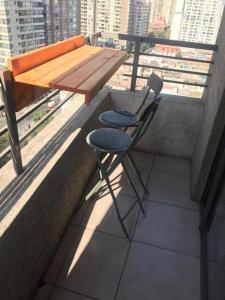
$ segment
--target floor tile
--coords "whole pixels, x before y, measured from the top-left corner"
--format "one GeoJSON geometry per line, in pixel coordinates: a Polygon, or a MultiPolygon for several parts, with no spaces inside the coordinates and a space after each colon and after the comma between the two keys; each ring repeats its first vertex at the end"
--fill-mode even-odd
{"type": "Polygon", "coordinates": [[[123,239],[102,233],[94,231],[88,229],[80,228],[79,232],[73,244],[57,281],[57,285],[79,293],[105,300],[113,300],[123,267],[125,258],[128,250],[129,244],[128,240],[123,239]]]}
{"type": "Polygon", "coordinates": [[[172,174],[180,175],[185,176],[190,176],[190,162],[187,160],[173,157],[163,156],[156,156],[154,161],[153,168],[152,170],[155,171],[160,172],[164,172],[172,174]]]}
{"type": "Polygon", "coordinates": [[[188,177],[177,175],[159,172],[152,172],[150,178],[148,185],[149,194],[148,199],[156,201],[163,202],[193,209],[198,210],[198,204],[192,201],[191,202],[190,187],[190,178],[188,177]]]}
{"type": "Polygon", "coordinates": [[[209,277],[208,281],[209,291],[209,300],[224,300],[225,298],[225,267],[217,264],[211,263],[209,263],[208,266],[208,271],[209,277]]]}
{"type": "Polygon", "coordinates": [[[139,299],[144,300],[199,300],[200,290],[199,259],[165,250],[137,243],[132,243],[131,249],[129,253],[128,258],[116,300],[135,300],[139,299]]]}
{"type": "MultiPolygon", "coordinates": [[[[85,226],[93,230],[98,230],[103,232],[112,234],[117,235],[124,238],[125,237],[118,219],[114,205],[110,193],[109,193],[102,197],[99,196],[95,201],[90,201],[92,202],[87,211],[81,223],[81,225],[85,226]]],[[[124,216],[125,214],[136,200],[134,197],[122,194],[118,194],[116,197],[121,216],[124,216]]],[[[131,235],[134,229],[135,224],[137,219],[139,208],[138,203],[134,208],[125,220],[125,225],[128,232],[131,235]]]]}
{"type": "Polygon", "coordinates": [[[152,168],[154,157],[152,154],[146,152],[136,151],[132,151],[131,153],[136,163],[139,168],[146,169],[150,170],[152,168]]]}
{"type": "MultiPolygon", "coordinates": [[[[126,194],[128,195],[135,196],[135,194],[131,186],[128,181],[125,173],[121,165],[119,166],[118,166],[116,170],[111,174],[110,179],[113,189],[116,195],[120,193],[126,194]]],[[[131,168],[128,168],[129,172],[129,173],[134,184],[136,189],[141,197],[143,197],[144,193],[144,191],[138,178],[131,168]]],[[[148,179],[149,173],[150,172],[146,169],[140,169],[141,174],[144,184],[146,184],[148,179]]]]}
{"type": "Polygon", "coordinates": [[[53,290],[53,291],[49,300],[88,300],[93,299],[73,292],[56,287],[53,290]]]}
{"type": "Polygon", "coordinates": [[[208,259],[214,262],[225,265],[225,241],[224,237],[225,227],[225,218],[215,216],[210,230],[207,237],[208,247],[208,259]]]}
{"type": "Polygon", "coordinates": [[[150,201],[145,201],[144,206],[147,214],[146,218],[141,215],[140,214],[137,224],[134,235],[134,240],[141,242],[155,245],[160,247],[195,256],[200,256],[200,244],[198,227],[199,223],[199,213],[188,209],[150,201]]]}

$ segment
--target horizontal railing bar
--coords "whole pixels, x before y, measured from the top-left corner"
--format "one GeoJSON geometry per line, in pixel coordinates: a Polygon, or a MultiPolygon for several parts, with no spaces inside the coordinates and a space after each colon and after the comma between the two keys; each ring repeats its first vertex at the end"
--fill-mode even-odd
{"type": "Polygon", "coordinates": [[[48,113],[33,127],[25,134],[20,138],[20,142],[22,142],[24,140],[34,131],[43,123],[52,115],[63,105],[74,96],[75,93],[74,93],[71,95],[62,102],[59,104],[53,109],[48,113]]]}
{"type": "MultiPolygon", "coordinates": [[[[193,86],[204,87],[208,87],[207,85],[195,83],[185,82],[171,80],[163,79],[161,79],[165,82],[180,84],[193,86]]],[[[143,79],[147,79],[146,80],[150,77],[143,76],[139,76],[138,74],[137,78],[143,79]]],[[[123,76],[129,77],[133,77],[132,76],[131,74],[123,74],[123,76]]]]}
{"type": "Polygon", "coordinates": [[[7,125],[4,125],[0,130],[0,136],[4,135],[7,131],[8,133],[8,129],[7,125]]]}
{"type": "Polygon", "coordinates": [[[105,32],[101,32],[101,36],[100,33],[96,33],[95,35],[96,37],[100,37],[104,39],[108,39],[109,38],[117,40],[121,38],[119,38],[119,33],[113,33],[105,32]]]}
{"type": "Polygon", "coordinates": [[[218,49],[218,45],[210,44],[199,43],[195,42],[181,41],[177,40],[163,39],[151,37],[142,36],[138,36],[123,34],[118,34],[118,38],[121,40],[134,41],[134,42],[139,41],[143,43],[158,44],[174,46],[178,46],[188,48],[200,49],[205,50],[217,51],[218,49]]]}
{"type": "MultiPolygon", "coordinates": [[[[166,58],[170,59],[179,60],[195,62],[205,63],[210,64],[214,64],[214,61],[203,60],[192,58],[179,57],[167,55],[156,54],[152,53],[148,53],[140,52],[139,56],[140,55],[146,56],[159,57],[166,58]]],[[[134,54],[134,53],[132,50],[130,53],[134,54]]]]}
{"type": "Polygon", "coordinates": [[[22,115],[17,119],[17,123],[21,122],[23,120],[29,115],[41,106],[46,102],[50,100],[50,99],[58,94],[59,94],[59,92],[61,91],[58,90],[54,91],[50,94],[45,97],[36,104],[25,113],[22,115]]]}
{"type": "Polygon", "coordinates": [[[0,163],[2,159],[11,152],[11,147],[9,146],[3,150],[0,154],[0,163]]]}
{"type": "MultiPolygon", "coordinates": [[[[191,74],[195,75],[210,76],[212,75],[210,73],[206,73],[193,71],[184,70],[178,69],[168,68],[152,66],[150,65],[138,64],[138,67],[141,67],[153,69],[163,70],[171,72],[175,72],[191,74]]],[[[134,66],[133,65],[132,63],[125,62],[124,65],[134,66]]]]}
{"type": "Polygon", "coordinates": [[[183,82],[172,80],[163,79],[164,82],[179,84],[194,86],[206,88],[209,87],[205,84],[192,83],[188,82],[183,82]]]}
{"type": "Polygon", "coordinates": [[[218,50],[218,45],[193,42],[184,41],[176,40],[164,39],[151,37],[132,35],[128,34],[112,33],[108,33],[102,32],[101,35],[102,38],[112,38],[121,40],[130,41],[136,42],[139,41],[143,43],[158,44],[175,46],[179,46],[181,47],[198,49],[216,51],[218,50]]]}
{"type": "MultiPolygon", "coordinates": [[[[31,108],[25,113],[22,115],[17,119],[17,123],[21,122],[23,120],[33,112],[41,106],[46,102],[52,98],[53,96],[57,95],[60,91],[58,90],[53,92],[52,93],[44,98],[31,108]]],[[[7,132],[8,130],[8,128],[6,124],[5,126],[3,126],[0,130],[0,136],[1,136],[7,132]]]]}
{"type": "MultiPolygon", "coordinates": [[[[46,115],[33,127],[25,134],[21,137],[19,141],[22,142],[24,140],[34,131],[43,123],[52,115],[63,105],[74,96],[75,93],[74,93],[71,95],[62,102],[59,104],[51,111],[46,115]]],[[[2,160],[5,156],[9,154],[11,150],[11,147],[9,146],[0,153],[0,160],[2,160]]]]}

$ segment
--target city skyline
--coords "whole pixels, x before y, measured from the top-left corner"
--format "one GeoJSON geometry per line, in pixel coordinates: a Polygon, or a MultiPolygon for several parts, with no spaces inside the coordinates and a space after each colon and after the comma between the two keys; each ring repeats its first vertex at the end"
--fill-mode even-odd
{"type": "Polygon", "coordinates": [[[108,0],[68,0],[64,1],[60,0],[25,0],[23,1],[0,1],[0,64],[5,65],[8,57],[24,53],[33,49],[62,40],[81,33],[87,36],[100,31],[107,32],[126,33],[136,35],[148,35],[151,31],[158,36],[178,40],[207,43],[215,43],[218,30],[223,9],[223,0],[203,0],[199,1],[189,0],[108,0]]]}

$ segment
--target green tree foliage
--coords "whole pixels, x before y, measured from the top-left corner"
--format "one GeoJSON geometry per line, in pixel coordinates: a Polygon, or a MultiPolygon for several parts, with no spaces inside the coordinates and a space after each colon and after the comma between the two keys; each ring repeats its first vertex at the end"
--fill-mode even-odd
{"type": "Polygon", "coordinates": [[[37,122],[43,118],[47,113],[46,111],[37,111],[39,112],[35,112],[32,119],[33,122],[37,122]]]}
{"type": "Polygon", "coordinates": [[[168,39],[169,37],[169,31],[159,31],[161,30],[157,31],[151,32],[148,34],[148,37],[155,38],[168,39]]]}

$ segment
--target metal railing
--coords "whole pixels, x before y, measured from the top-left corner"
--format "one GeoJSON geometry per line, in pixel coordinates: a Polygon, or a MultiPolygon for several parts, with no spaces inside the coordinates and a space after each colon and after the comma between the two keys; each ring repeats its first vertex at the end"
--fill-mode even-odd
{"type": "MultiPolygon", "coordinates": [[[[126,34],[120,34],[99,32],[91,36],[90,40],[91,44],[95,44],[98,40],[98,38],[119,40],[127,42],[126,47],[129,53],[134,55],[133,62],[126,62],[123,64],[132,67],[132,73],[130,74],[124,73],[123,75],[131,78],[130,90],[135,91],[136,87],[136,83],[138,78],[143,79],[149,79],[145,76],[138,75],[138,69],[141,68],[171,72],[203,76],[208,77],[212,75],[208,72],[203,72],[197,71],[187,70],[176,68],[163,67],[139,63],[140,56],[146,56],[164,58],[164,59],[198,63],[207,64],[211,64],[215,63],[211,60],[207,60],[190,57],[180,57],[169,55],[153,53],[146,53],[141,51],[141,45],[144,43],[149,45],[149,48],[153,48],[157,44],[185,48],[193,49],[208,50],[213,52],[218,50],[218,46],[216,45],[200,43],[174,40],[164,39],[142,36],[137,36],[126,34]]],[[[207,88],[207,84],[198,83],[185,81],[181,81],[169,79],[162,78],[164,82],[201,87],[203,88],[207,88]]]]}
{"type": "Polygon", "coordinates": [[[34,132],[55,113],[68,101],[76,94],[74,93],[71,94],[62,101],[61,101],[45,115],[33,126],[23,135],[18,138],[18,143],[15,142],[15,138],[14,136],[18,135],[18,124],[40,108],[43,105],[50,101],[54,97],[60,93],[60,90],[55,90],[49,92],[36,103],[32,105],[29,109],[14,120],[10,117],[11,114],[15,115],[15,111],[9,113],[8,109],[5,105],[1,105],[0,109],[5,111],[7,122],[5,126],[0,129],[0,137],[8,133],[9,135],[9,142],[13,141],[14,147],[12,147],[12,143],[7,147],[0,153],[0,168],[8,161],[7,157],[11,154],[14,163],[14,167],[17,174],[19,174],[23,172],[22,160],[21,153],[19,153],[20,157],[19,160],[14,153],[14,148],[20,148],[22,142],[25,140],[34,132]],[[9,123],[13,123],[16,128],[15,131],[10,129],[9,123]]]}

